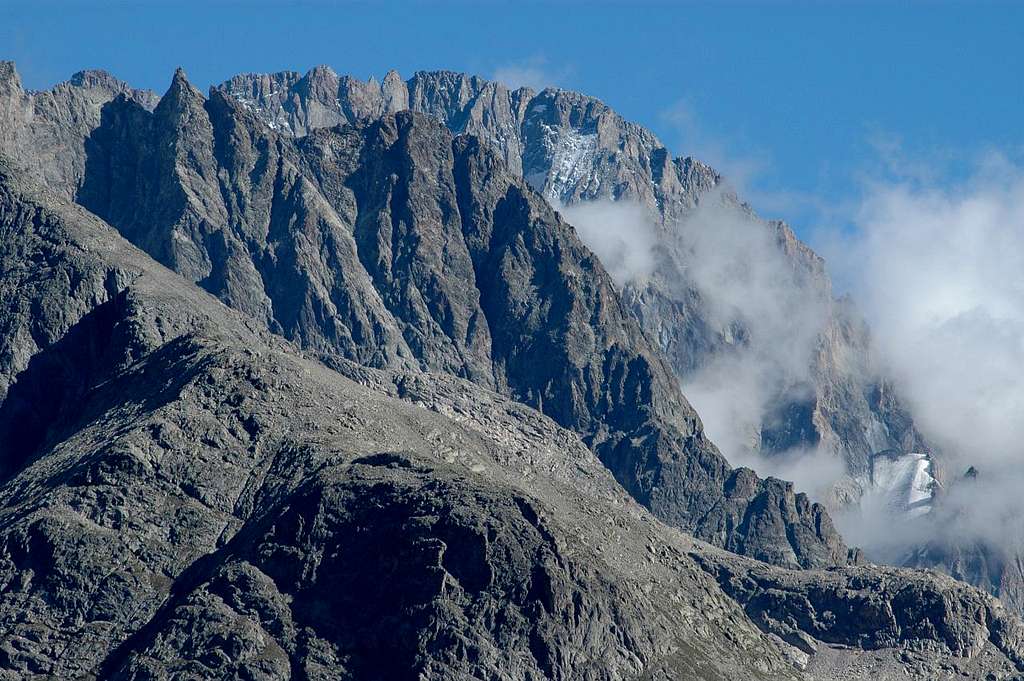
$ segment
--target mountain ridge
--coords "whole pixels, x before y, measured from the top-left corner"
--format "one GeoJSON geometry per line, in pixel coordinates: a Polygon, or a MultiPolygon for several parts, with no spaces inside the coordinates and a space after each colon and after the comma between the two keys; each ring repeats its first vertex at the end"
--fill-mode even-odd
{"type": "MultiPolygon", "coordinates": [[[[792,439],[770,432],[756,434],[755,449],[765,440],[779,443],[765,448],[768,455],[797,447],[822,447],[843,462],[854,479],[852,489],[840,490],[840,495],[858,496],[874,452],[889,449],[930,452],[932,447],[898,415],[870,397],[875,391],[895,392],[887,381],[860,385],[854,372],[844,372],[837,354],[860,355],[861,368],[867,368],[869,351],[867,335],[847,332],[857,322],[846,319],[848,305],[835,306],[823,261],[781,221],[762,221],[732,190],[717,171],[691,157],[674,157],[655,135],[641,125],[625,120],[599,99],[552,87],[538,93],[528,87],[511,90],[497,82],[449,71],[417,71],[400,89],[398,72],[388,72],[392,95],[384,108],[382,85],[379,106],[332,110],[328,93],[336,91],[335,103],[345,100],[345,90],[376,93],[376,89],[321,65],[303,75],[291,71],[287,77],[239,75],[215,87],[279,122],[286,134],[301,136],[318,126],[327,126],[399,107],[422,111],[438,117],[455,133],[471,132],[488,141],[517,173],[557,206],[574,206],[602,199],[640,203],[654,219],[664,242],[658,244],[652,276],[624,283],[622,293],[651,338],[658,342],[684,385],[709,364],[744,347],[741,339],[750,334],[749,324],[740,317],[709,325],[708,291],[688,274],[690,242],[676,242],[679,225],[692,221],[698,231],[709,219],[699,213],[702,207],[722,200],[730,214],[750,223],[749,231],[766,230],[796,274],[798,305],[827,308],[818,313],[821,339],[806,350],[811,376],[803,379],[814,394],[809,408],[799,394],[793,397],[792,410],[813,412],[814,417],[795,430],[809,435],[792,439]],[[268,77],[278,86],[276,90],[263,87],[268,77]],[[857,413],[853,420],[843,414],[857,413]]],[[[768,432],[771,426],[764,422],[753,425],[768,432]]]]}
{"type": "Polygon", "coordinates": [[[734,472],[700,430],[700,422],[618,298],[607,275],[558,215],[483,146],[453,138],[433,117],[401,112],[346,128],[326,129],[294,141],[277,133],[216,92],[207,100],[177,71],[169,89],[152,113],[128,96],[113,97],[82,147],[87,158],[77,200],[168,266],[308,348],[329,356],[453,373],[506,392],[582,434],[626,488],[662,518],[710,540],[787,566],[845,564],[849,554],[823,509],[785,483],[734,472]],[[529,358],[534,351],[558,359],[539,366],[529,358]]]}
{"type": "Polygon", "coordinates": [[[65,92],[55,119],[18,117],[39,101],[21,92],[0,101],[6,153],[31,150],[39,126],[71,152],[61,157],[24,155],[0,173],[0,287],[15,304],[0,310],[0,433],[28,422],[38,436],[16,446],[1,438],[0,526],[0,666],[7,675],[91,675],[98,678],[480,676],[503,678],[836,678],[886,679],[1020,673],[1024,627],[993,598],[934,574],[878,568],[785,569],[724,552],[660,523],[640,506],[719,545],[792,568],[842,564],[850,557],[823,510],[786,483],[730,467],[707,438],[660,355],[624,307],[610,275],[555,210],[477,137],[454,135],[429,115],[399,112],[291,140],[224,96],[203,97],[177,72],[164,103],[133,91],[65,92]],[[916,594],[899,613],[884,605],[892,593],[916,594]]]}

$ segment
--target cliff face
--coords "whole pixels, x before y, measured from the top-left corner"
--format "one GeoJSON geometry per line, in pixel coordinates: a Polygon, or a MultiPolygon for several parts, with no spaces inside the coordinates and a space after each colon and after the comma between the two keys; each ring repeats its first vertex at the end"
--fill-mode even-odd
{"type": "Polygon", "coordinates": [[[73,198],[84,176],[86,156],[81,151],[82,141],[99,124],[102,107],[119,94],[151,110],[159,99],[153,92],[134,89],[103,71],[82,71],[48,91],[25,94],[13,62],[0,62],[0,113],[5,121],[0,136],[6,154],[18,160],[22,172],[30,173],[67,198],[73,198]]]}

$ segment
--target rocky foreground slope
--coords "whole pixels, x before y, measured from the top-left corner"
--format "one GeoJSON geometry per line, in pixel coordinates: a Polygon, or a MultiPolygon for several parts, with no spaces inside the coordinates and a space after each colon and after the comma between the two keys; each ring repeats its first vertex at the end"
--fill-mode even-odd
{"type": "Polygon", "coordinates": [[[602,266],[544,201],[471,137],[455,138],[427,117],[401,113],[292,140],[223,98],[203,99],[179,73],[161,103],[95,73],[49,93],[26,94],[8,69],[0,103],[4,144],[11,156],[0,172],[0,622],[0,671],[7,678],[761,678],[1010,678],[1024,671],[1024,627],[993,598],[935,574],[863,567],[792,571],[715,548],[661,523],[648,510],[734,550],[793,566],[846,559],[825,513],[783,483],[729,468],[615,294],[602,266]],[[46,157],[32,154],[31,140],[54,139],[66,151],[46,157]],[[103,212],[113,227],[71,200],[103,212]]]}

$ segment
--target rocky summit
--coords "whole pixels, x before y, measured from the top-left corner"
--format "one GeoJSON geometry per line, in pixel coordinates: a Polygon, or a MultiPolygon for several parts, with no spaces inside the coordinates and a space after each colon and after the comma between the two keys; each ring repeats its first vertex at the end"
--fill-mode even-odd
{"type": "MultiPolygon", "coordinates": [[[[0,65],[0,669],[0,678],[157,679],[871,679],[1014,678],[1024,674],[1024,625],[991,596],[937,573],[870,566],[839,537],[825,508],[784,482],[730,466],[709,438],[674,374],[678,364],[631,306],[629,297],[554,205],[585,197],[578,163],[544,155],[531,139],[551,139],[554,120],[595,120],[595,131],[571,137],[572,158],[591,158],[603,177],[631,177],[627,161],[605,151],[610,143],[660,169],[659,182],[628,185],[670,214],[687,206],[686,192],[714,182],[705,166],[647,150],[657,142],[631,127],[639,142],[625,144],[615,116],[593,100],[552,92],[538,95],[448,73],[364,84],[329,72],[238,78],[203,95],[178,71],[161,98],[100,72],[83,72],[47,92],[24,92],[13,64],[0,65]]],[[[781,244],[799,250],[780,225],[781,244]]]]}

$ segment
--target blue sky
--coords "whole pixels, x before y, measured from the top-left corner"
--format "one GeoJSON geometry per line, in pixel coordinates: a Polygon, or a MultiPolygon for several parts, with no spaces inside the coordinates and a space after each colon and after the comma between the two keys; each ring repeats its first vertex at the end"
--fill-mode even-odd
{"type": "Polygon", "coordinates": [[[954,176],[969,158],[994,150],[1018,159],[1024,147],[1024,3],[877,2],[859,3],[538,3],[304,3],[178,2],[108,3],[5,0],[0,6],[0,58],[14,59],[28,88],[46,88],[83,68],[104,68],[135,85],[163,92],[178,64],[202,88],[242,71],[304,70],[321,63],[363,78],[397,68],[406,78],[416,70],[441,68],[555,84],[597,96],[626,116],[652,128],[674,152],[706,158],[735,178],[760,213],[789,219],[800,234],[808,234],[834,207],[853,200],[865,178],[887,173],[921,172],[954,176]]]}

